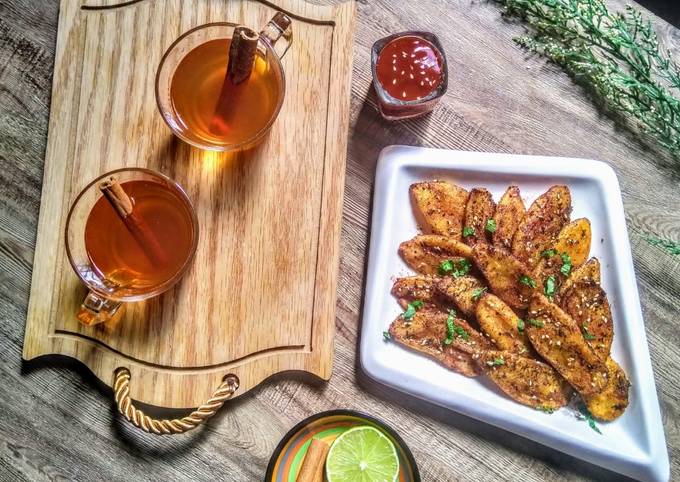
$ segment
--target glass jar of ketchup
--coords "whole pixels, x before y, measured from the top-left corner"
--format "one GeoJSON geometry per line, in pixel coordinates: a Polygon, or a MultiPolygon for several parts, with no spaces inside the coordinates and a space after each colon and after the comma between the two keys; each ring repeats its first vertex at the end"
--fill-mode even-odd
{"type": "Polygon", "coordinates": [[[376,41],[372,48],[372,64],[373,82],[377,95],[381,114],[388,120],[404,119],[419,116],[431,111],[447,89],[447,65],[443,49],[438,39],[434,34],[418,31],[411,31],[392,35],[376,41]]]}

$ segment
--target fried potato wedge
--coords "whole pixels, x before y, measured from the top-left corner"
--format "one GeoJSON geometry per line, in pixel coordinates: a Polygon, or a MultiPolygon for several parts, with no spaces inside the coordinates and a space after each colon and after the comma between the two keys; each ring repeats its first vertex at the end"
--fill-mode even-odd
{"type": "Polygon", "coordinates": [[[549,276],[553,276],[560,286],[569,275],[572,270],[582,265],[586,260],[590,251],[591,239],[591,233],[590,222],[585,218],[580,218],[566,225],[561,231],[554,246],[549,250],[542,252],[533,276],[542,285],[549,276]]]}
{"type": "Polygon", "coordinates": [[[421,274],[430,275],[435,275],[439,273],[439,267],[443,261],[450,260],[457,263],[464,259],[471,259],[472,255],[472,251],[470,247],[452,237],[437,235],[418,235],[412,239],[401,243],[399,247],[399,253],[404,260],[412,269],[421,274]]]}
{"type": "Polygon", "coordinates": [[[463,241],[467,244],[471,246],[479,242],[489,242],[491,239],[491,233],[486,230],[487,222],[493,220],[496,208],[496,206],[491,193],[486,188],[473,188],[470,192],[465,211],[464,231],[466,227],[473,230],[473,234],[467,236],[463,235],[463,241]]]}
{"type": "Polygon", "coordinates": [[[468,192],[460,187],[444,181],[432,181],[412,184],[409,188],[416,218],[423,231],[429,233],[450,236],[458,240],[461,239],[466,206],[468,198],[468,192]]]}
{"type": "Polygon", "coordinates": [[[496,222],[496,230],[492,235],[492,239],[494,246],[509,249],[511,248],[513,238],[520,224],[523,220],[526,214],[526,209],[520,195],[520,189],[516,186],[509,186],[501,198],[497,206],[494,218],[496,222]]]}
{"type": "Polygon", "coordinates": [[[587,262],[571,272],[570,276],[566,280],[559,288],[557,294],[558,299],[576,283],[584,280],[586,281],[591,280],[599,285],[601,281],[600,266],[599,260],[596,258],[590,258],[587,262]]]}
{"type": "Polygon", "coordinates": [[[573,268],[577,268],[583,264],[588,258],[590,251],[592,235],[590,221],[586,218],[579,218],[569,223],[563,227],[558,236],[554,249],[560,254],[564,253],[569,256],[573,268]]]}
{"type": "Polygon", "coordinates": [[[577,324],[587,342],[603,361],[609,357],[613,336],[613,320],[610,306],[606,294],[599,284],[591,278],[587,278],[571,283],[568,289],[562,291],[559,298],[559,305],[577,324]]]}
{"type": "Polygon", "coordinates": [[[477,303],[479,298],[476,294],[485,288],[484,283],[476,277],[467,275],[455,278],[453,277],[443,277],[438,280],[436,284],[436,289],[439,299],[454,305],[463,315],[469,318],[474,316],[477,303]]]}
{"type": "Polygon", "coordinates": [[[402,306],[411,301],[419,300],[425,303],[436,303],[436,285],[437,277],[419,275],[418,276],[403,277],[395,280],[391,292],[399,301],[402,306]]]}
{"type": "Polygon", "coordinates": [[[543,251],[554,246],[560,232],[569,220],[572,207],[570,191],[565,185],[556,185],[540,196],[533,202],[519,226],[513,238],[512,247],[512,254],[521,262],[533,270],[536,266],[543,251]]]}
{"type": "MultiPolygon", "coordinates": [[[[470,354],[457,348],[452,344],[447,345],[443,343],[447,336],[447,324],[448,314],[430,306],[426,306],[416,312],[411,320],[404,320],[401,314],[390,324],[389,333],[394,341],[433,358],[446,367],[456,372],[469,377],[477,376],[480,372],[478,365],[473,361],[470,354]]],[[[468,333],[469,339],[485,348],[490,346],[488,341],[461,319],[457,319],[453,322],[468,333]]]]}
{"type": "Polygon", "coordinates": [[[585,340],[577,324],[570,316],[540,293],[536,293],[532,296],[525,326],[525,330],[535,350],[554,368],[580,393],[585,396],[591,396],[599,393],[606,387],[608,372],[604,362],[585,340]]]}
{"type": "Polygon", "coordinates": [[[507,395],[514,400],[522,404],[541,410],[556,410],[568,404],[569,387],[562,377],[549,365],[543,362],[506,351],[496,350],[486,350],[472,356],[485,374],[507,395]]]}
{"type": "Polygon", "coordinates": [[[622,415],[628,405],[628,400],[630,383],[623,369],[610,357],[606,362],[608,370],[608,381],[606,386],[602,392],[595,395],[583,397],[585,403],[592,416],[603,421],[610,421],[615,419],[622,415]]]}
{"type": "Polygon", "coordinates": [[[476,306],[476,318],[482,332],[501,350],[521,355],[525,355],[529,352],[530,346],[523,323],[513,310],[499,298],[492,294],[485,294],[479,301],[476,306]]]}
{"type": "Polygon", "coordinates": [[[557,287],[561,286],[566,278],[566,277],[561,271],[563,264],[563,260],[559,254],[556,254],[548,257],[542,257],[533,271],[532,277],[533,277],[540,289],[544,287],[547,279],[552,276],[557,287]]]}
{"type": "Polygon", "coordinates": [[[477,267],[481,270],[489,284],[492,293],[496,295],[512,308],[519,309],[524,309],[528,306],[533,287],[519,281],[523,279],[527,282],[533,278],[525,266],[516,259],[505,249],[480,243],[473,247],[473,260],[477,267]]]}

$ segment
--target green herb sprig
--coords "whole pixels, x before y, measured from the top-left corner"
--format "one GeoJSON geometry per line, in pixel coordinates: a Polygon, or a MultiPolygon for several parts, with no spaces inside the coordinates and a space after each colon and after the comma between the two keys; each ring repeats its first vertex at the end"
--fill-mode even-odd
{"type": "Polygon", "coordinates": [[[564,276],[568,276],[570,274],[572,267],[572,261],[569,254],[565,253],[561,254],[562,263],[563,263],[561,268],[560,271],[564,276]]]}
{"type": "Polygon", "coordinates": [[[518,44],[549,59],[561,67],[577,81],[589,89],[607,110],[628,116],[673,156],[680,157],[680,72],[670,53],[661,49],[657,36],[650,21],[645,19],[639,11],[629,6],[622,12],[610,12],[602,0],[496,0],[505,6],[505,14],[521,19],[530,26],[532,34],[515,39],[518,44]]]}
{"type": "Polygon", "coordinates": [[[408,302],[406,310],[402,314],[402,318],[407,321],[410,321],[415,315],[418,310],[423,307],[424,303],[418,299],[414,301],[409,303],[408,302]]]}
{"type": "Polygon", "coordinates": [[[546,296],[550,299],[554,296],[556,288],[556,280],[554,275],[551,275],[547,277],[547,278],[544,285],[544,292],[546,296]]]}
{"type": "Polygon", "coordinates": [[[472,266],[470,261],[464,258],[457,261],[450,260],[446,260],[442,262],[439,266],[439,273],[443,275],[451,275],[455,278],[467,275],[469,272],[472,266]]]}
{"type": "Polygon", "coordinates": [[[589,411],[585,405],[579,405],[578,409],[580,413],[575,414],[579,420],[586,421],[591,429],[598,433],[598,434],[602,435],[602,433],[598,427],[592,415],[589,411]]]}
{"type": "Polygon", "coordinates": [[[485,292],[487,292],[488,288],[486,287],[481,287],[479,288],[475,288],[471,297],[472,301],[478,301],[485,292]]]}
{"type": "Polygon", "coordinates": [[[680,244],[669,240],[664,240],[659,238],[653,237],[645,237],[646,241],[653,246],[659,246],[665,249],[670,255],[680,256],[680,244]]]}
{"type": "Polygon", "coordinates": [[[455,337],[459,337],[467,341],[469,338],[469,334],[462,326],[455,324],[456,314],[456,310],[450,310],[446,321],[447,327],[447,335],[443,342],[444,345],[450,345],[453,341],[455,337]]]}
{"type": "Polygon", "coordinates": [[[520,283],[530,287],[535,289],[537,285],[535,280],[532,278],[526,275],[522,275],[519,279],[520,283]]]}

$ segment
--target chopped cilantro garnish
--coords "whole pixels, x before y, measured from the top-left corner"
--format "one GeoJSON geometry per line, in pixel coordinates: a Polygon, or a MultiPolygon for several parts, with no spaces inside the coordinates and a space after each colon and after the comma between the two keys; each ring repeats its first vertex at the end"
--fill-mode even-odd
{"type": "Polygon", "coordinates": [[[562,253],[561,256],[563,264],[560,270],[560,271],[563,275],[568,276],[571,271],[572,267],[572,262],[570,256],[566,253],[562,253]]]}
{"type": "Polygon", "coordinates": [[[439,266],[439,273],[443,275],[445,275],[449,273],[454,270],[454,262],[451,260],[446,260],[441,262],[439,266]]]}
{"type": "Polygon", "coordinates": [[[547,297],[551,298],[554,296],[555,292],[556,285],[555,280],[555,275],[551,275],[546,279],[544,287],[544,292],[547,297]]]}
{"type": "Polygon", "coordinates": [[[407,308],[402,315],[402,318],[407,321],[412,319],[418,309],[422,308],[423,304],[423,302],[419,300],[415,300],[415,301],[408,303],[407,308]]]}
{"type": "Polygon", "coordinates": [[[546,249],[548,250],[544,250],[541,254],[541,256],[545,258],[549,258],[557,254],[557,251],[554,249],[546,249]]]}
{"type": "Polygon", "coordinates": [[[383,331],[383,337],[385,341],[390,340],[391,338],[391,336],[389,332],[387,331],[383,331]]]}
{"type": "Polygon", "coordinates": [[[450,310],[448,317],[446,321],[447,327],[447,337],[442,341],[446,345],[450,345],[453,341],[454,337],[459,337],[465,340],[469,340],[469,335],[465,329],[461,326],[455,324],[456,312],[455,310],[450,310]]]}
{"type": "Polygon", "coordinates": [[[543,405],[539,405],[534,408],[537,410],[550,414],[554,413],[554,409],[551,408],[543,405]]]}
{"type": "Polygon", "coordinates": [[[473,290],[472,299],[473,301],[477,301],[487,290],[487,287],[482,287],[480,288],[475,288],[477,289],[473,290]]]}
{"type": "Polygon", "coordinates": [[[446,321],[447,327],[447,338],[442,342],[446,345],[452,344],[455,332],[455,325],[454,321],[455,321],[456,314],[455,310],[451,310],[446,321]]]}
{"type": "Polygon", "coordinates": [[[598,434],[602,435],[602,433],[597,426],[595,421],[591,414],[588,410],[585,405],[580,405],[579,408],[580,414],[577,414],[577,418],[583,421],[587,421],[587,422],[591,429],[598,433],[598,434]]]}
{"type": "Polygon", "coordinates": [[[519,280],[520,283],[531,287],[532,288],[536,288],[536,281],[532,278],[526,275],[522,275],[519,280]]]}
{"type": "Polygon", "coordinates": [[[542,321],[533,319],[527,319],[527,321],[530,325],[541,328],[544,327],[544,323],[542,321]]]}
{"type": "Polygon", "coordinates": [[[583,325],[582,330],[583,335],[585,340],[591,341],[595,339],[596,337],[588,331],[586,325],[583,325]]]}
{"type": "Polygon", "coordinates": [[[475,235],[475,229],[469,226],[464,226],[462,234],[464,238],[470,236],[475,235]]]}
{"type": "Polygon", "coordinates": [[[496,358],[492,361],[490,361],[486,363],[490,366],[498,366],[506,364],[504,363],[506,362],[502,359],[504,358],[496,358]]]}
{"type": "Polygon", "coordinates": [[[496,223],[494,219],[488,219],[485,227],[486,231],[490,233],[494,233],[497,229],[497,227],[496,223]]]}
{"type": "Polygon", "coordinates": [[[464,276],[468,274],[471,268],[471,264],[469,260],[465,259],[462,259],[456,263],[456,266],[452,273],[452,275],[456,278],[464,276]]]}
{"type": "Polygon", "coordinates": [[[457,261],[450,260],[446,260],[442,262],[439,266],[439,273],[443,275],[451,274],[453,276],[457,278],[465,275],[469,272],[471,268],[471,262],[464,258],[457,261]]]}
{"type": "Polygon", "coordinates": [[[517,324],[517,328],[520,333],[522,333],[523,332],[525,328],[525,324],[524,320],[520,319],[518,319],[517,324]]]}

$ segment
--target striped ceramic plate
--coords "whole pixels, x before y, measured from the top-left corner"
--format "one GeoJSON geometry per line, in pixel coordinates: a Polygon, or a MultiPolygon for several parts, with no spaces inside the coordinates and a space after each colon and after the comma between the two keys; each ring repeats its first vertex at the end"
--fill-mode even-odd
{"type": "Polygon", "coordinates": [[[334,410],[316,414],[299,423],[285,435],[276,448],[270,460],[265,477],[265,482],[295,482],[302,462],[312,438],[322,439],[330,444],[342,433],[352,427],[363,425],[370,425],[380,430],[393,442],[399,457],[400,467],[399,482],[420,482],[420,476],[412,454],[400,436],[392,429],[380,421],[370,416],[358,412],[347,410],[334,410]]]}

